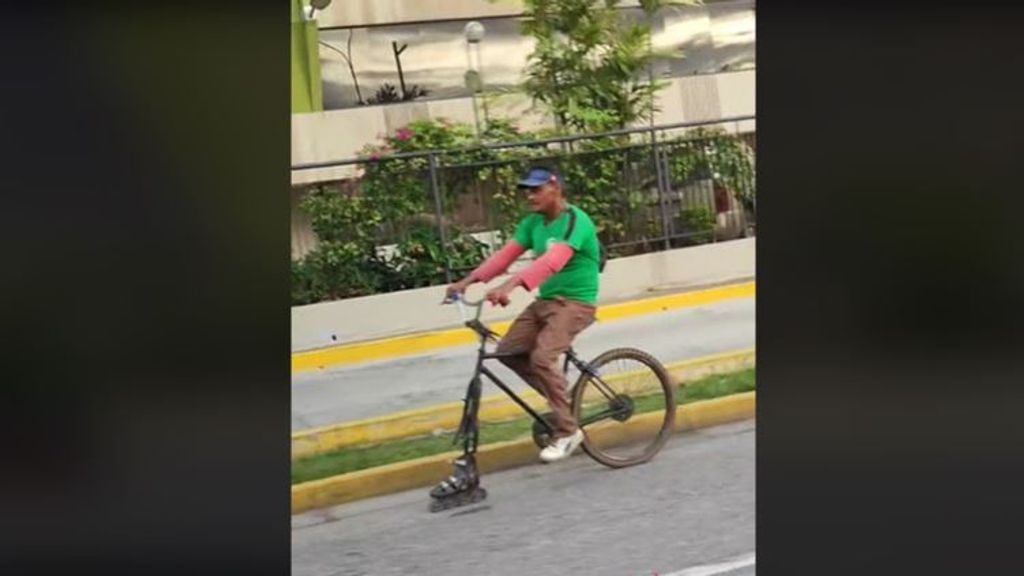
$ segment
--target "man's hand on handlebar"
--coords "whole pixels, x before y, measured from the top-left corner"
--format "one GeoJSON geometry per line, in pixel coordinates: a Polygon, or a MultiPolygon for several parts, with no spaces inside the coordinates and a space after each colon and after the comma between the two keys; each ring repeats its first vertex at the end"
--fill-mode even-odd
{"type": "MultiPolygon", "coordinates": [[[[520,286],[520,281],[516,278],[512,278],[499,286],[487,292],[484,299],[494,305],[507,306],[510,302],[509,294],[517,287],[520,286]]],[[[451,303],[463,296],[466,289],[477,281],[474,277],[468,276],[465,278],[453,283],[446,288],[444,303],[451,303]]]]}
{"type": "Polygon", "coordinates": [[[487,292],[485,299],[493,305],[500,305],[503,307],[507,306],[510,302],[509,294],[519,285],[519,280],[515,278],[512,278],[496,288],[487,292]]]}
{"type": "Polygon", "coordinates": [[[476,281],[470,276],[468,276],[448,286],[446,289],[445,301],[453,301],[457,295],[462,295],[470,285],[476,281]]]}

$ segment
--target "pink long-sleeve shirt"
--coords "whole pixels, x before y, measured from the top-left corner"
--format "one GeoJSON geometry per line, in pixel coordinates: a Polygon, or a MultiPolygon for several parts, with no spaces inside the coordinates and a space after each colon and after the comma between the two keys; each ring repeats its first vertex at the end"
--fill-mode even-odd
{"type": "MultiPolygon", "coordinates": [[[[555,244],[540,257],[514,276],[527,290],[533,290],[564,267],[573,256],[574,250],[566,244],[555,244]]],[[[526,249],[513,239],[507,243],[473,271],[470,275],[477,280],[487,282],[506,271],[515,260],[524,253],[526,249]]]]}

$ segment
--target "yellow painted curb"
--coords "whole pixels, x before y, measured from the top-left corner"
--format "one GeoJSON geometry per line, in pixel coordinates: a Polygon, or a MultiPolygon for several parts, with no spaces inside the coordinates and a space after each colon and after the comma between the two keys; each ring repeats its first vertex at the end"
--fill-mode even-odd
{"type": "MultiPolygon", "coordinates": [[[[381,359],[407,356],[438,349],[475,342],[478,335],[463,327],[344,345],[296,353],[291,356],[291,370],[293,374],[330,367],[381,359]]],[[[600,306],[597,312],[597,321],[612,321],[633,316],[702,305],[718,301],[755,296],[756,282],[743,283],[600,306]]],[[[489,326],[500,335],[504,335],[512,321],[502,321],[489,326]]]]}
{"type": "MultiPolygon", "coordinates": [[[[367,498],[433,485],[448,475],[451,470],[451,461],[461,453],[455,451],[298,484],[291,487],[291,510],[293,514],[367,498]]],[[[676,411],[676,431],[708,427],[729,422],[754,418],[756,413],[756,392],[752,391],[680,406],[676,411]]],[[[482,472],[487,473],[536,462],[538,450],[531,438],[481,446],[477,453],[477,462],[482,472]]],[[[661,414],[654,413],[636,418],[624,427],[646,425],[650,416],[657,417],[661,414]]]]}
{"type": "MultiPolygon", "coordinates": [[[[372,418],[300,431],[293,434],[291,444],[291,460],[295,460],[341,449],[454,430],[458,425],[461,418],[463,403],[459,401],[423,408],[410,410],[372,418]]],[[[672,363],[665,366],[676,383],[690,382],[708,375],[736,371],[756,364],[755,348],[742,350],[672,363]]],[[[506,395],[502,393],[482,399],[478,418],[484,422],[498,422],[523,416],[525,412],[506,395]]],[[[520,396],[534,409],[546,409],[546,401],[535,391],[530,390],[520,396]]]]}

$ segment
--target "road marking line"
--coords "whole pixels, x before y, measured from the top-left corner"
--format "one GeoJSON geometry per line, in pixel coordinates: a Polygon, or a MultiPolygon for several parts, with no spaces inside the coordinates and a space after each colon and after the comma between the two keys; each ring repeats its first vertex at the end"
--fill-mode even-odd
{"type": "MultiPolygon", "coordinates": [[[[451,472],[451,461],[460,455],[462,451],[454,450],[447,452],[365,469],[291,485],[290,509],[293,515],[377,496],[432,486],[451,472]]],[[[676,430],[692,430],[706,428],[740,420],[756,419],[756,390],[717,398],[695,402],[678,407],[676,430]]],[[[526,438],[480,446],[476,452],[478,467],[483,474],[529,465],[537,465],[537,447],[532,438],[526,438]]],[[[648,425],[641,420],[659,414],[651,413],[635,417],[625,426],[648,425]]],[[[684,571],[675,575],[695,576],[684,571]]]]}
{"type": "Polygon", "coordinates": [[[756,553],[750,553],[731,560],[715,564],[705,565],[688,568],[683,570],[666,574],[659,574],[659,576],[711,576],[728,572],[756,564],[756,553]]]}
{"type": "MultiPolygon", "coordinates": [[[[437,405],[410,409],[386,415],[367,418],[351,422],[337,423],[293,432],[291,438],[291,460],[325,453],[346,447],[383,442],[420,435],[428,435],[437,430],[455,430],[461,418],[464,404],[461,400],[437,405]]],[[[688,383],[705,376],[747,368],[755,365],[756,351],[751,348],[669,363],[664,366],[676,383],[688,383]]],[[[503,393],[484,396],[481,402],[479,419],[486,422],[496,422],[525,416],[522,409],[503,393]]],[[[541,394],[531,390],[522,394],[521,398],[536,409],[547,409],[541,394]]]]}
{"type": "MultiPolygon", "coordinates": [[[[452,328],[384,338],[363,342],[349,343],[323,348],[291,353],[291,374],[295,374],[376,360],[400,358],[451,347],[478,342],[477,334],[461,326],[452,328]]],[[[604,322],[620,320],[625,318],[700,306],[730,300],[756,296],[756,282],[750,281],[703,289],[649,297],[598,306],[597,321],[604,322]]],[[[493,323],[490,328],[502,336],[511,325],[512,319],[493,323]]]]}

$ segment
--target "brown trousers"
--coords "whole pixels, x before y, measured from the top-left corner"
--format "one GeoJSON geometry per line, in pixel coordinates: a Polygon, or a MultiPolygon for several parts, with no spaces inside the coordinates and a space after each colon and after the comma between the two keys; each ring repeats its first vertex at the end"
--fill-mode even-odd
{"type": "Polygon", "coordinates": [[[555,437],[562,437],[574,433],[578,427],[572,412],[567,392],[567,382],[557,359],[568,350],[575,336],[595,321],[596,306],[559,298],[552,300],[535,300],[516,319],[498,345],[496,352],[514,355],[501,358],[501,362],[510,368],[546,398],[555,418],[555,437]]]}

